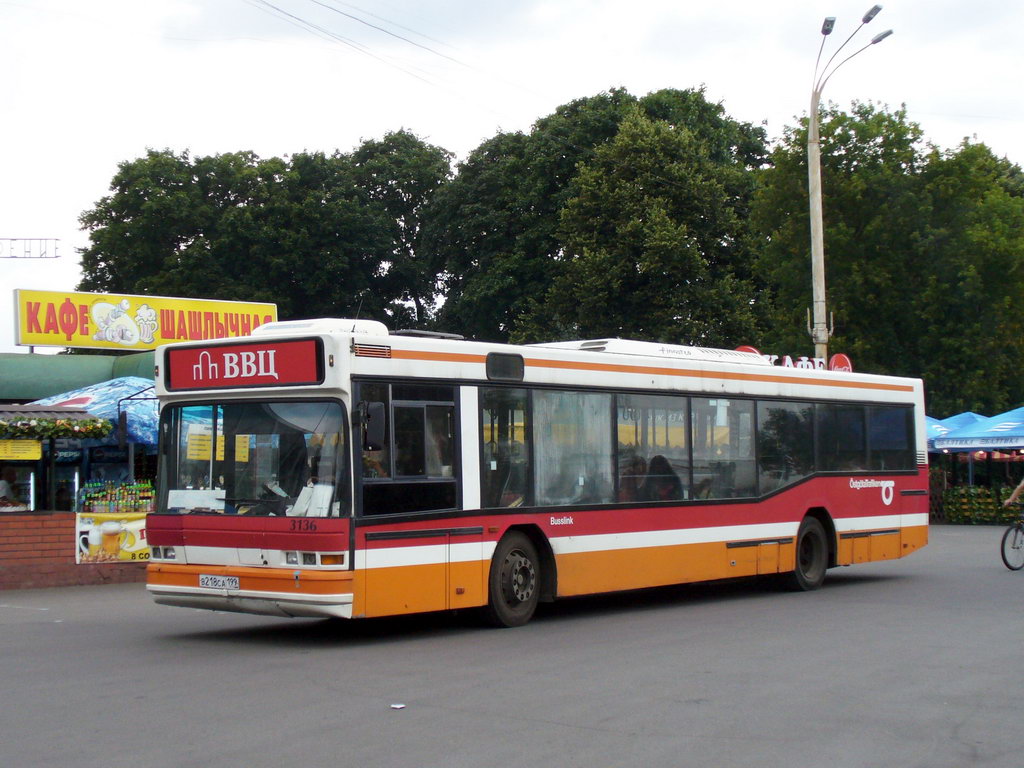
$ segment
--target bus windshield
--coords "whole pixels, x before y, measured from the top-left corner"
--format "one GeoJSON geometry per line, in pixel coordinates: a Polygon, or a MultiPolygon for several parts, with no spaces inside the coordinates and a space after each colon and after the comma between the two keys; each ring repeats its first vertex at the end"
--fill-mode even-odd
{"type": "Polygon", "coordinates": [[[231,514],[327,517],[348,516],[350,508],[346,466],[347,424],[344,408],[338,401],[240,401],[166,406],[161,417],[160,477],[162,490],[159,511],[180,514],[231,514]]]}

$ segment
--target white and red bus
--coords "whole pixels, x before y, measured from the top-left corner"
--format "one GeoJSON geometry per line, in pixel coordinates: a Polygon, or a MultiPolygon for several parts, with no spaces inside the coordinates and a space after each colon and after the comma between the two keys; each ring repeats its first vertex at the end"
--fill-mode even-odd
{"type": "Polygon", "coordinates": [[[755,354],[612,339],[514,346],[389,331],[375,321],[329,319],[267,323],[245,339],[167,345],[157,352],[157,390],[161,402],[159,501],[146,523],[152,551],[146,583],[157,603],[282,616],[360,618],[477,607],[498,626],[527,623],[539,600],[773,573],[796,589],[817,589],[829,567],[904,557],[928,541],[927,474],[922,383],[915,379],[773,367],[755,354]]]}

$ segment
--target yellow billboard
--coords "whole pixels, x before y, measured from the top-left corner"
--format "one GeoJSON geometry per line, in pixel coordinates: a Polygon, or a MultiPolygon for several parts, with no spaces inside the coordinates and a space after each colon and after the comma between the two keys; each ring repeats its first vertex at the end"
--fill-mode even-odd
{"type": "Polygon", "coordinates": [[[147,350],[168,343],[180,341],[196,341],[249,335],[254,328],[277,319],[276,304],[148,296],[31,290],[14,290],[18,321],[15,340],[18,345],[147,350]]]}
{"type": "Polygon", "coordinates": [[[145,526],[146,512],[104,513],[81,512],[76,514],[77,545],[76,550],[76,564],[95,564],[148,561],[150,555],[150,549],[147,543],[145,526]]]}
{"type": "Polygon", "coordinates": [[[0,460],[25,461],[37,460],[42,458],[42,444],[40,440],[24,439],[0,439],[0,460]]]}

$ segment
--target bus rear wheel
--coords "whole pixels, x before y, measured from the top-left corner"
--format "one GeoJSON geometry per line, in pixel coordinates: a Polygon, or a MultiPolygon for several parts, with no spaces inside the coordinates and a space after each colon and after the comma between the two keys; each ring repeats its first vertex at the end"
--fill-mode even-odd
{"type": "Polygon", "coordinates": [[[828,564],[828,548],[825,530],[820,521],[812,517],[806,517],[801,523],[797,533],[795,570],[787,576],[787,586],[796,591],[809,591],[819,589],[823,584],[828,564]]]}
{"type": "Polygon", "coordinates": [[[525,625],[534,614],[539,600],[540,584],[539,559],[536,548],[530,539],[522,532],[514,531],[507,534],[498,544],[491,562],[488,584],[489,600],[485,610],[485,616],[492,625],[500,627],[515,627],[525,625]]]}

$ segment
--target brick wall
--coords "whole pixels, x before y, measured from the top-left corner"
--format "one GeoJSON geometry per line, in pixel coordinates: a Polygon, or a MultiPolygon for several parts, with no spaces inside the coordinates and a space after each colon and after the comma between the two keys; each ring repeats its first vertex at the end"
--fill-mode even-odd
{"type": "Polygon", "coordinates": [[[59,586],[138,582],[145,581],[145,563],[89,564],[78,565],[75,561],[76,531],[74,514],[69,512],[40,512],[0,514],[0,590],[59,586]]]}

